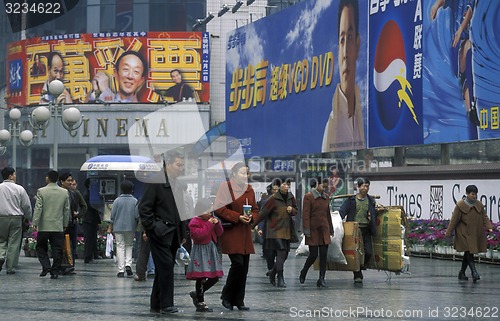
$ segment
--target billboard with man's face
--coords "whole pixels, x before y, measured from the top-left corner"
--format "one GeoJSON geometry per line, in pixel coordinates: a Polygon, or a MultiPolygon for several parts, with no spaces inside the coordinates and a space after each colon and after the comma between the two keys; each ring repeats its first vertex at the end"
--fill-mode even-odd
{"type": "Polygon", "coordinates": [[[90,103],[135,103],[180,102],[185,101],[203,103],[209,103],[209,34],[202,32],[125,32],[115,33],[74,34],[31,38],[9,44],[7,54],[7,98],[10,103],[24,106],[46,104],[52,101],[69,104],[90,103]],[[65,91],[55,98],[48,92],[48,83],[57,78],[64,83],[65,91]]]}
{"type": "Polygon", "coordinates": [[[226,124],[228,134],[239,139],[246,157],[262,155],[274,156],[362,149],[367,146],[367,52],[367,7],[364,1],[357,1],[317,0],[303,2],[228,33],[226,61],[226,124]]]}

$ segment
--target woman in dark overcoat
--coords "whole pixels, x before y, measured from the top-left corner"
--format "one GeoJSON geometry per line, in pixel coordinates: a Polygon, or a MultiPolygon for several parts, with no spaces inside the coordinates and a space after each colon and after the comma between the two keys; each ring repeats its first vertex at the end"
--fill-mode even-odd
{"type": "Polygon", "coordinates": [[[455,250],[459,252],[464,252],[461,270],[459,271],[458,280],[469,280],[465,273],[468,266],[471,270],[474,283],[481,278],[476,269],[474,261],[474,254],[486,252],[487,248],[487,244],[484,229],[485,227],[490,233],[492,230],[492,225],[486,214],[485,207],[477,198],[478,188],[474,185],[470,185],[466,187],[466,197],[462,200],[458,201],[456,205],[446,232],[446,237],[450,237],[453,232],[455,232],[454,245],[455,250]]]}
{"type": "Polygon", "coordinates": [[[316,179],[312,179],[310,185],[311,191],[305,195],[303,202],[302,213],[302,217],[303,229],[305,237],[305,244],[309,246],[309,255],[300,273],[299,279],[300,283],[304,283],[308,270],[317,258],[319,253],[319,278],[317,282],[317,287],[326,287],[325,278],[327,259],[328,245],[330,244],[333,233],[333,227],[329,207],[329,196],[324,192],[323,185],[319,183],[316,179]]]}

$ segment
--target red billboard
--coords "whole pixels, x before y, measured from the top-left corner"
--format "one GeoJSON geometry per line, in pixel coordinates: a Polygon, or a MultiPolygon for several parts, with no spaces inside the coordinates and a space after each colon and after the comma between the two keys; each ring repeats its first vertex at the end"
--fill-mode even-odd
{"type": "Polygon", "coordinates": [[[209,34],[205,32],[123,32],[119,33],[103,33],[59,35],[33,38],[8,44],[7,55],[7,98],[10,103],[24,106],[46,104],[54,99],[58,102],[69,104],[98,103],[148,103],[190,101],[201,103],[209,103],[209,34]],[[59,97],[52,97],[48,91],[47,83],[57,78],[64,83],[65,90],[59,97]]]}

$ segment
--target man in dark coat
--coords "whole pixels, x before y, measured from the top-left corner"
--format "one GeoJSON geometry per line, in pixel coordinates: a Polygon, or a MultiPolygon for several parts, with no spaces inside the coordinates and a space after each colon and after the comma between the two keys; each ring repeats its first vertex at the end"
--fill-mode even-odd
{"type": "Polygon", "coordinates": [[[162,96],[172,97],[175,102],[179,102],[187,100],[190,98],[194,98],[194,92],[192,88],[183,80],[181,72],[177,69],[173,69],[170,73],[171,77],[175,84],[169,88],[165,91],[161,91],[162,96]]]}
{"type": "Polygon", "coordinates": [[[143,196],[139,204],[139,215],[143,226],[150,242],[151,251],[156,270],[150,301],[150,311],[154,313],[169,314],[179,312],[174,305],[174,260],[175,254],[182,241],[181,220],[180,215],[184,210],[184,205],[182,189],[177,179],[182,173],[184,168],[184,160],[181,154],[174,152],[169,152],[164,159],[165,183],[146,183],[143,196]]]}
{"type": "MultiPolygon", "coordinates": [[[[339,210],[340,214],[343,220],[347,215],[346,221],[357,221],[362,235],[365,257],[363,266],[366,267],[370,261],[373,253],[372,246],[372,239],[376,234],[376,219],[375,200],[368,194],[370,182],[367,178],[358,178],[357,182],[358,192],[356,195],[350,197],[344,202],[339,210]]],[[[361,270],[359,271],[354,271],[354,283],[362,283],[363,277],[361,270]]]]}
{"type": "Polygon", "coordinates": [[[86,191],[84,197],[85,201],[87,205],[87,211],[82,220],[83,223],[84,237],[85,242],[84,247],[84,263],[94,263],[94,259],[98,257],[97,248],[97,234],[99,226],[101,219],[99,211],[91,206],[90,201],[90,178],[86,178],[85,185],[86,191]]]}

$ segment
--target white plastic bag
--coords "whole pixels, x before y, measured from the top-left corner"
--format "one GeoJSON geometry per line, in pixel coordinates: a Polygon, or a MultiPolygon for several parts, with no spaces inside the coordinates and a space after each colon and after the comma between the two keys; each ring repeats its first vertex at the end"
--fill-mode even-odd
{"type": "Polygon", "coordinates": [[[298,256],[308,256],[309,254],[309,249],[308,245],[305,244],[305,235],[303,234],[301,234],[301,241],[298,247],[295,252],[295,255],[298,256]]]}
{"type": "Polygon", "coordinates": [[[331,216],[334,234],[331,238],[331,242],[328,248],[327,258],[327,262],[334,262],[342,264],[348,264],[342,251],[342,242],[344,234],[343,224],[342,219],[338,211],[333,211],[335,212],[331,212],[331,216]]]}
{"type": "Polygon", "coordinates": [[[178,249],[176,253],[176,258],[175,256],[176,263],[180,265],[181,266],[186,266],[189,264],[190,260],[190,256],[187,250],[181,245],[178,249]]]}
{"type": "Polygon", "coordinates": [[[105,255],[108,259],[109,258],[113,257],[113,244],[114,238],[112,234],[110,233],[108,233],[106,239],[106,250],[105,255]]]}

